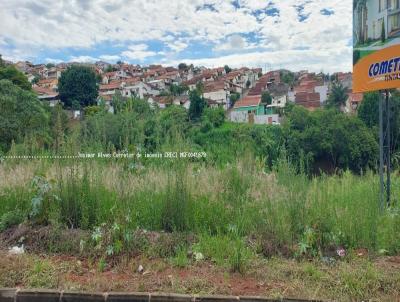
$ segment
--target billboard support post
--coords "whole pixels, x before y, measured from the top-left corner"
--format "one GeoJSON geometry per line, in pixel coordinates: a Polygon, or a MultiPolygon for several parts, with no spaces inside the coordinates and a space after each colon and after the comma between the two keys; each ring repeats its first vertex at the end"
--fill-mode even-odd
{"type": "Polygon", "coordinates": [[[385,188],[384,190],[385,185],[384,176],[384,145],[383,124],[383,100],[382,93],[379,93],[379,163],[380,185],[380,205],[381,211],[383,211],[384,205],[384,194],[385,188]]]}
{"type": "Polygon", "coordinates": [[[379,145],[380,149],[379,156],[379,163],[380,185],[380,206],[382,211],[385,206],[385,200],[388,208],[391,204],[391,160],[390,155],[391,147],[391,129],[390,125],[391,119],[391,114],[389,98],[389,94],[388,90],[385,90],[385,97],[383,97],[383,92],[380,93],[379,102],[379,145]],[[384,170],[386,167],[386,179],[384,170]],[[384,199],[386,194],[386,200],[384,199]]]}
{"type": "Polygon", "coordinates": [[[386,163],[387,175],[386,182],[387,206],[389,207],[391,204],[391,114],[389,98],[389,91],[387,90],[385,91],[386,105],[386,119],[387,117],[386,126],[386,138],[387,142],[386,153],[386,163]]]}

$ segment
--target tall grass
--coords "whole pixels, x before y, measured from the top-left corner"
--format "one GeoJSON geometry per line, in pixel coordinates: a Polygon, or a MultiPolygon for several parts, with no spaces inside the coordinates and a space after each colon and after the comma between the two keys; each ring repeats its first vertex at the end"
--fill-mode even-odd
{"type": "MultiPolygon", "coordinates": [[[[392,208],[380,213],[378,203],[378,178],[372,173],[357,176],[347,172],[339,176],[323,176],[311,178],[296,170],[284,159],[277,162],[272,172],[266,173],[262,162],[245,156],[240,162],[220,168],[211,167],[203,164],[186,162],[161,166],[144,166],[140,171],[127,169],[124,164],[90,162],[84,164],[43,165],[21,164],[12,168],[20,175],[20,186],[15,178],[2,178],[0,189],[0,218],[13,211],[21,212],[23,217],[30,218],[35,191],[24,175],[35,175],[38,170],[51,185],[51,197],[50,218],[41,221],[56,221],[67,227],[93,230],[103,224],[110,226],[117,224],[132,230],[139,228],[149,230],[173,232],[192,232],[203,238],[230,238],[238,247],[238,251],[231,257],[242,258],[242,249],[239,243],[246,238],[257,238],[261,246],[271,244],[278,247],[286,247],[293,252],[301,243],[308,248],[324,249],[338,245],[350,248],[366,248],[376,251],[383,250],[392,254],[400,252],[399,208],[392,208]]],[[[398,198],[399,176],[393,175],[394,198],[398,198]]],[[[0,169],[0,176],[11,169],[3,165],[0,169]]]]}

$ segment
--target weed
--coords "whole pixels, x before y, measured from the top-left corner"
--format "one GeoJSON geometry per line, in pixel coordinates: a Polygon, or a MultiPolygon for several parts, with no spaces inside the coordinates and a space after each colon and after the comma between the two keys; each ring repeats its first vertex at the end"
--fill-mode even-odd
{"type": "Polygon", "coordinates": [[[171,261],[173,265],[180,268],[184,268],[188,266],[189,264],[188,253],[187,248],[183,247],[179,247],[177,251],[175,257],[172,258],[171,261]]]}
{"type": "Polygon", "coordinates": [[[26,279],[25,281],[28,287],[35,288],[57,288],[58,284],[58,276],[56,268],[48,261],[44,260],[36,260],[33,265],[33,266],[26,275],[26,279]]]}
{"type": "Polygon", "coordinates": [[[15,225],[17,225],[23,222],[24,218],[23,214],[18,210],[14,210],[16,211],[8,212],[4,213],[0,218],[0,232],[4,231],[9,228],[15,225]]]}

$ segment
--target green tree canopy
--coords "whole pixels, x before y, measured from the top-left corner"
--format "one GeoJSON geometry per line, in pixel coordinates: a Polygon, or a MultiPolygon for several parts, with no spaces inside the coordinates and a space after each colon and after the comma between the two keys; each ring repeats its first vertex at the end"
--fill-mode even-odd
{"type": "MultiPolygon", "coordinates": [[[[358,116],[368,127],[372,129],[376,136],[377,141],[378,140],[379,118],[379,99],[380,97],[378,92],[373,92],[371,93],[366,93],[364,96],[360,106],[358,109],[358,116]]],[[[392,91],[389,101],[391,118],[391,150],[395,151],[399,149],[400,137],[400,96],[399,92],[392,91]]]]}
{"type": "Polygon", "coordinates": [[[262,103],[265,104],[270,105],[272,102],[272,97],[268,91],[264,91],[262,94],[261,99],[262,103]]]}
{"type": "Polygon", "coordinates": [[[14,67],[15,66],[3,66],[5,67],[0,67],[0,80],[4,80],[3,79],[11,81],[14,84],[25,90],[31,91],[31,84],[25,75],[14,67]]]}
{"type": "Polygon", "coordinates": [[[189,113],[189,118],[192,122],[193,121],[200,119],[206,106],[206,103],[199,90],[195,89],[189,93],[190,102],[189,113]]]}
{"type": "Polygon", "coordinates": [[[295,82],[295,75],[294,73],[289,71],[284,71],[286,72],[281,72],[281,78],[282,82],[287,84],[291,86],[294,86],[295,82]]]}
{"type": "Polygon", "coordinates": [[[331,93],[330,94],[327,101],[327,106],[333,108],[335,108],[339,110],[344,106],[346,105],[346,102],[348,98],[348,95],[347,90],[340,82],[334,81],[332,85],[331,93]]]}
{"type": "Polygon", "coordinates": [[[233,106],[240,98],[240,94],[236,92],[232,93],[231,92],[230,97],[231,105],[233,106]]]}
{"type": "Polygon", "coordinates": [[[93,70],[89,67],[73,65],[61,74],[59,81],[59,90],[60,98],[68,108],[79,106],[83,108],[87,106],[92,106],[96,104],[96,99],[98,95],[98,89],[96,81],[96,76],[93,70]]]}
{"type": "Polygon", "coordinates": [[[189,88],[189,87],[185,85],[178,85],[172,84],[169,88],[171,95],[175,96],[179,96],[183,94],[190,89],[189,88]]]}
{"type": "Polygon", "coordinates": [[[165,109],[161,110],[159,120],[160,118],[160,123],[163,133],[169,135],[178,133],[181,134],[188,128],[188,116],[187,111],[184,107],[172,105],[165,109]]]}
{"type": "Polygon", "coordinates": [[[309,169],[327,166],[346,170],[349,169],[357,173],[366,169],[375,167],[378,150],[378,144],[370,130],[356,117],[352,116],[348,116],[336,110],[331,109],[327,110],[318,110],[314,112],[310,112],[304,108],[295,106],[289,115],[284,127],[287,151],[292,159],[296,161],[302,158],[308,163],[309,169]]]}
{"type": "Polygon", "coordinates": [[[224,68],[226,73],[229,73],[233,70],[227,65],[225,65],[224,68]]]}
{"type": "Polygon", "coordinates": [[[49,113],[38,99],[36,95],[19,87],[7,80],[0,80],[0,149],[8,150],[13,140],[16,143],[21,142],[28,136],[35,138],[37,143],[43,146],[49,142],[49,113]]]}
{"type": "Polygon", "coordinates": [[[377,92],[373,92],[371,93],[367,93],[365,94],[361,103],[358,109],[358,116],[367,126],[371,128],[375,126],[379,126],[379,93],[377,92]]]}
{"type": "Polygon", "coordinates": [[[203,119],[204,121],[209,122],[215,127],[221,127],[225,120],[225,112],[223,108],[221,107],[217,107],[219,108],[207,108],[204,110],[203,119]]]}
{"type": "Polygon", "coordinates": [[[185,63],[181,63],[178,65],[178,69],[181,70],[187,70],[188,68],[187,64],[185,63]]]}

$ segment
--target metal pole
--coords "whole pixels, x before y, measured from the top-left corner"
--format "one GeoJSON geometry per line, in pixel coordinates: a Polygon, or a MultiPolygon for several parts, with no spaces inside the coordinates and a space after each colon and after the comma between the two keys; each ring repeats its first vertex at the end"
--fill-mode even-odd
{"type": "Polygon", "coordinates": [[[386,155],[387,177],[386,181],[387,181],[386,187],[387,201],[387,205],[389,208],[391,201],[391,124],[390,122],[391,116],[389,98],[389,93],[387,89],[386,91],[386,119],[387,117],[386,132],[387,144],[386,155]]]}
{"type": "Polygon", "coordinates": [[[384,143],[383,130],[383,104],[382,93],[379,93],[379,165],[380,185],[380,207],[382,211],[384,207],[384,173],[383,168],[384,164],[384,160],[383,156],[384,152],[383,147],[384,143]]]}

